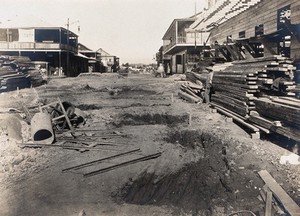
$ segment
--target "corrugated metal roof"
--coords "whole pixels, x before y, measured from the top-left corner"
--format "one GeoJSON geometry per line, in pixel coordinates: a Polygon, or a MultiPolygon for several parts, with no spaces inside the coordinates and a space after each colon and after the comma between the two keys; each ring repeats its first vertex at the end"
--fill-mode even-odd
{"type": "Polygon", "coordinates": [[[220,1],[219,1],[209,9],[204,11],[198,18],[190,27],[190,29],[201,31],[208,31],[216,25],[218,25],[246,10],[250,7],[260,2],[262,0],[222,0],[220,1]]]}

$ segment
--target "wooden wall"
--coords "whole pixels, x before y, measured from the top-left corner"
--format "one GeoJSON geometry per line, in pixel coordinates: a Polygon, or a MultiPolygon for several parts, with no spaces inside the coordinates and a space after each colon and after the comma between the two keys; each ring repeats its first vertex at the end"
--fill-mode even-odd
{"type": "MultiPolygon", "coordinates": [[[[300,0],[262,0],[261,2],[251,7],[247,10],[243,12],[223,23],[216,28],[212,30],[211,37],[211,43],[218,41],[220,44],[226,41],[227,36],[231,35],[233,40],[239,38],[239,32],[245,31],[245,37],[247,38],[255,36],[255,26],[262,24],[264,24],[264,34],[268,34],[277,31],[277,10],[289,5],[291,6],[291,24],[300,24],[300,0]]],[[[291,58],[298,54],[298,58],[300,58],[299,54],[300,52],[300,45],[296,38],[292,39],[291,52],[291,58]]]]}

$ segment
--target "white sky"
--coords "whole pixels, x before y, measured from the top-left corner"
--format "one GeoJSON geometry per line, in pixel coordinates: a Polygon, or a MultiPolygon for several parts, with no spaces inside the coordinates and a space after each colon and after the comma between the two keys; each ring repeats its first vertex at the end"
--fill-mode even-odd
{"type": "MultiPolygon", "coordinates": [[[[1,5],[0,10],[0,22],[17,17],[22,19],[31,16],[39,18],[55,26],[60,26],[65,27],[68,17],[71,23],[70,28],[74,33],[77,33],[77,26],[80,25],[79,42],[94,50],[102,48],[111,54],[119,56],[122,63],[153,63],[153,57],[162,44],[162,38],[173,19],[188,17],[194,14],[196,1],[197,13],[205,7],[205,0],[0,0],[1,5]]],[[[28,23],[29,28],[33,23],[28,23]]]]}

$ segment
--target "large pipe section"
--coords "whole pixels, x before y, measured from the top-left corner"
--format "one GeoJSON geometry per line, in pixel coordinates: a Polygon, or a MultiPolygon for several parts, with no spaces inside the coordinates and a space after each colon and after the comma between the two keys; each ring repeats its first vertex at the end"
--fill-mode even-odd
{"type": "Polygon", "coordinates": [[[52,125],[50,114],[41,112],[40,113],[36,113],[33,117],[31,121],[31,125],[32,139],[34,143],[39,144],[52,144],[54,140],[54,134],[53,130],[52,125]]]}

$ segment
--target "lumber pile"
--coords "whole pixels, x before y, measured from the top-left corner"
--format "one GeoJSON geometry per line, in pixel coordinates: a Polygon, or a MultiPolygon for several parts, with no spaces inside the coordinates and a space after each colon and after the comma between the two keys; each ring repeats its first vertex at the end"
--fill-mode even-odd
{"type": "Polygon", "coordinates": [[[300,98],[300,84],[296,84],[294,88],[290,89],[289,92],[294,93],[295,93],[296,97],[299,98],[300,98]]]}
{"type": "Polygon", "coordinates": [[[186,72],[186,80],[187,80],[194,83],[201,85],[205,84],[206,81],[208,76],[208,72],[199,73],[195,72],[186,72]]]}
{"type": "Polygon", "coordinates": [[[217,109],[221,113],[233,118],[237,122],[241,123],[253,131],[257,132],[251,125],[266,133],[276,133],[300,142],[300,136],[299,132],[300,126],[300,99],[295,97],[300,90],[300,86],[295,84],[293,80],[295,71],[295,67],[292,65],[292,61],[284,57],[276,56],[266,57],[240,61],[236,61],[222,70],[216,71],[214,67],[212,83],[213,93],[211,96],[211,105],[217,109]]]}
{"type": "Polygon", "coordinates": [[[204,88],[202,84],[202,83],[195,84],[195,83],[190,82],[186,82],[181,85],[180,90],[178,93],[179,96],[183,99],[192,103],[198,103],[203,101],[203,92],[204,88]]]}
{"type": "Polygon", "coordinates": [[[259,71],[258,72],[258,83],[260,91],[265,94],[270,95],[282,95],[295,96],[295,92],[292,91],[296,88],[296,85],[294,81],[293,82],[294,75],[296,68],[293,66],[292,61],[286,58],[280,57],[276,57],[266,64],[264,69],[259,71]]]}
{"type": "Polygon", "coordinates": [[[250,114],[249,121],[273,132],[280,134],[296,141],[300,142],[300,136],[299,132],[300,126],[300,99],[287,97],[282,96],[282,97],[268,97],[257,98],[254,100],[256,109],[257,112],[251,112],[250,114]]]}
{"type": "Polygon", "coordinates": [[[255,62],[250,62],[246,64],[243,62],[241,63],[236,63],[228,67],[221,71],[214,71],[212,82],[214,92],[211,96],[211,101],[216,104],[230,110],[239,115],[243,117],[247,116],[251,110],[255,110],[254,102],[253,101],[259,90],[257,83],[257,79],[258,71],[264,68],[265,63],[255,62]]]}
{"type": "MultiPolygon", "coordinates": [[[[188,87],[189,87],[193,90],[196,95],[202,99],[199,101],[192,101],[194,102],[202,102],[209,103],[210,101],[210,91],[212,80],[212,67],[210,66],[208,65],[212,65],[212,60],[210,59],[205,60],[207,61],[203,60],[203,61],[199,63],[200,67],[194,70],[195,71],[186,72],[186,79],[188,82],[188,87]]],[[[221,64],[215,64],[213,68],[216,70],[222,70],[232,64],[230,63],[225,63],[221,64]]],[[[186,96],[187,95],[183,96],[182,92],[186,92],[192,96],[196,96],[193,94],[191,94],[186,91],[186,85],[182,85],[181,87],[181,91],[178,95],[186,100],[186,96]]]]}

